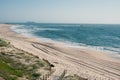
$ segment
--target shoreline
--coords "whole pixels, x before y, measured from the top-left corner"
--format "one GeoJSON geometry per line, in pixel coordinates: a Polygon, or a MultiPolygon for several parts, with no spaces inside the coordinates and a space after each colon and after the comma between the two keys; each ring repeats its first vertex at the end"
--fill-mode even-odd
{"type": "Polygon", "coordinates": [[[12,31],[10,28],[11,25],[1,24],[0,25],[0,38],[6,39],[10,41],[12,45],[13,45],[18,48],[33,54],[33,55],[37,56],[42,59],[44,58],[48,60],[55,65],[55,67],[56,71],[54,75],[61,74],[59,73],[66,69],[69,72],[67,73],[73,74],[71,73],[77,74],[84,77],[91,77],[91,79],[89,80],[93,80],[95,76],[96,77],[98,78],[95,80],[99,80],[101,78],[103,80],[109,80],[107,79],[114,80],[119,80],[120,76],[119,74],[120,72],[120,61],[117,60],[109,57],[104,54],[101,54],[101,52],[92,50],[83,49],[64,46],[63,45],[63,44],[51,42],[44,42],[38,41],[38,39],[27,37],[20,34],[18,34],[12,31]]]}
{"type": "Polygon", "coordinates": [[[114,58],[120,60],[120,56],[119,52],[116,51],[111,51],[114,50],[116,49],[112,48],[112,50],[111,49],[110,47],[94,46],[92,45],[87,45],[80,43],[73,42],[67,41],[53,40],[55,39],[46,38],[34,35],[34,34],[23,33],[20,31],[21,32],[17,31],[19,32],[15,31],[18,29],[15,27],[24,26],[22,25],[13,25],[15,26],[11,26],[10,29],[17,34],[23,35],[23,36],[31,38],[34,38],[39,39],[37,40],[42,42],[43,40],[43,42],[54,43],[61,44],[67,47],[79,48],[78,49],[81,48],[79,49],[83,49],[95,51],[101,52],[103,54],[112,58],[114,58]]]}
{"type": "MultiPolygon", "coordinates": [[[[30,34],[31,35],[27,34],[22,34],[18,32],[13,30],[14,29],[11,29],[12,26],[9,27],[10,31],[11,31],[16,34],[20,35],[26,38],[30,38],[38,40],[36,41],[43,43],[41,42],[46,43],[51,43],[53,44],[64,45],[61,47],[65,47],[76,48],[84,50],[92,51],[95,52],[93,51],[97,52],[96,51],[100,53],[103,53],[101,54],[107,58],[110,58],[114,60],[114,57],[116,61],[116,59],[119,60],[120,60],[120,59],[115,58],[115,55],[113,58],[113,55],[110,55],[115,53],[112,53],[114,52],[102,50],[93,48],[95,46],[91,47],[92,46],[87,46],[73,45],[71,42],[69,45],[69,42],[67,43],[61,41],[53,40],[48,38],[38,37],[34,35],[30,34]],[[109,53],[110,53],[110,54],[109,54],[109,53]]],[[[15,24],[14,26],[16,26],[15,24]]],[[[117,52],[117,54],[118,54],[118,53],[117,52]]]]}

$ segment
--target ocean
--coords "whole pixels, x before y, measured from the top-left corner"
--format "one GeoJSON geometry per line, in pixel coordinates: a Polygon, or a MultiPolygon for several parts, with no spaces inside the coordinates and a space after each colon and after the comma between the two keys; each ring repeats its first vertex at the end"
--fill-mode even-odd
{"type": "Polygon", "coordinates": [[[55,41],[61,42],[75,46],[80,46],[88,47],[103,51],[108,51],[114,53],[114,55],[120,56],[120,25],[110,24],[64,24],[42,23],[16,23],[16,25],[11,27],[12,30],[18,33],[30,36],[30,35],[38,38],[42,38],[49,39],[55,41]]]}

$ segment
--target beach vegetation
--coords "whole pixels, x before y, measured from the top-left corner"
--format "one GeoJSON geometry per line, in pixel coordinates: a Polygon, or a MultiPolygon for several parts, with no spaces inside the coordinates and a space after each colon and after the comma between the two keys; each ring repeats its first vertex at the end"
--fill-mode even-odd
{"type": "Polygon", "coordinates": [[[37,60],[36,62],[40,67],[44,67],[45,66],[45,62],[41,60],[37,60]]]}
{"type": "Polygon", "coordinates": [[[63,80],[67,72],[67,70],[64,70],[62,74],[60,76],[58,80],[63,80]]]}
{"type": "Polygon", "coordinates": [[[39,73],[33,73],[32,76],[33,79],[36,79],[40,77],[42,75],[39,73]]]}
{"type": "Polygon", "coordinates": [[[18,70],[14,68],[7,63],[3,61],[0,59],[0,76],[7,80],[16,80],[16,77],[22,77],[23,76],[23,72],[20,70],[18,70]]]}
{"type": "MultiPolygon", "coordinates": [[[[35,80],[39,78],[42,74],[41,72],[37,72],[47,66],[47,63],[44,61],[36,57],[35,56],[23,51],[16,48],[12,47],[12,45],[8,47],[6,46],[4,46],[4,50],[0,52],[0,77],[1,77],[6,80],[19,80],[19,77],[22,80],[22,78],[26,79],[27,80],[35,80]],[[9,49],[12,49],[10,52],[9,49]]],[[[0,47],[1,50],[3,48],[1,47],[0,47]]]]}
{"type": "Polygon", "coordinates": [[[0,40],[0,47],[5,47],[9,45],[11,43],[9,42],[4,41],[6,40],[1,39],[0,40]]]}
{"type": "Polygon", "coordinates": [[[58,80],[88,80],[88,79],[81,77],[75,74],[73,75],[65,75],[67,74],[67,70],[64,70],[62,74],[59,76],[58,80]]]}
{"type": "Polygon", "coordinates": [[[68,75],[63,78],[63,80],[88,80],[88,79],[81,77],[75,74],[73,75],[68,75]]]}

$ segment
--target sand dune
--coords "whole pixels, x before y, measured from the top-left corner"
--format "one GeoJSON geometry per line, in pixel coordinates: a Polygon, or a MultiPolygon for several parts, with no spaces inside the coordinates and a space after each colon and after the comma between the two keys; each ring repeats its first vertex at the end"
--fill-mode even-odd
{"type": "Polygon", "coordinates": [[[3,38],[10,41],[15,47],[26,51],[35,55],[41,58],[47,59],[48,60],[55,65],[55,69],[56,69],[55,73],[52,75],[56,76],[62,73],[64,69],[65,71],[66,69],[69,74],[76,74],[82,77],[88,78],[90,80],[120,80],[120,61],[116,59],[111,58],[106,54],[102,53],[102,52],[89,49],[76,48],[74,47],[66,46],[66,45],[62,43],[52,42],[49,41],[47,42],[40,40],[39,40],[35,38],[26,37],[22,35],[16,33],[10,30],[10,27],[11,25],[0,24],[0,38],[3,38]]]}

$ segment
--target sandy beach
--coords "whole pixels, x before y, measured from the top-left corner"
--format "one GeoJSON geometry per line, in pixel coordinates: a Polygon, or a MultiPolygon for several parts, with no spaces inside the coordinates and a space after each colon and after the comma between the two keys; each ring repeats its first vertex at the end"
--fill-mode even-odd
{"type": "Polygon", "coordinates": [[[43,41],[36,38],[28,37],[24,36],[20,34],[18,34],[14,32],[9,27],[13,25],[4,24],[0,24],[0,38],[6,39],[6,40],[10,41],[10,43],[16,47],[16,48],[21,49],[34,55],[37,56],[42,59],[46,59],[51,63],[55,65],[55,67],[54,67],[56,71],[55,72],[53,75],[55,76],[59,75],[65,70],[67,70],[67,73],[70,74],[76,74],[82,77],[87,78],[89,79],[87,80],[120,80],[120,61],[116,59],[114,59],[110,57],[106,54],[103,53],[99,51],[89,49],[81,48],[77,48],[64,45],[66,44],[60,43],[47,41],[43,41]]]}

